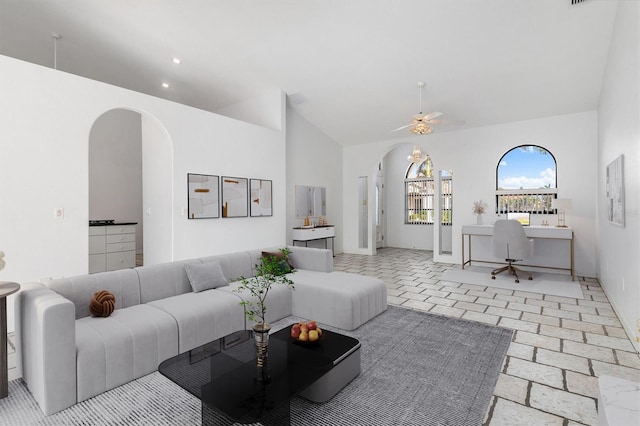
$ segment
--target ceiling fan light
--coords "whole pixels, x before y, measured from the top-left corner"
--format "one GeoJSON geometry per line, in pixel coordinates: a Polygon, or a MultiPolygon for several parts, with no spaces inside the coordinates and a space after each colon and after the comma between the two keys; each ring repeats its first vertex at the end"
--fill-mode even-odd
{"type": "Polygon", "coordinates": [[[419,122],[409,128],[409,129],[412,134],[422,135],[424,134],[428,134],[432,132],[432,128],[430,126],[423,122],[419,122]]]}
{"type": "Polygon", "coordinates": [[[420,163],[425,160],[427,156],[423,156],[423,155],[419,146],[415,145],[414,145],[412,153],[407,157],[407,160],[414,163],[420,163]]]}

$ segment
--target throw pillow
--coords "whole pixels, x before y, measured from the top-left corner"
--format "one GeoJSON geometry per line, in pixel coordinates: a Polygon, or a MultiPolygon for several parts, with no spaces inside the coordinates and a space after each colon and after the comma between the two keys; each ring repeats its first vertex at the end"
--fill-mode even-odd
{"type": "Polygon", "coordinates": [[[228,285],[228,281],[225,277],[219,262],[207,262],[209,263],[195,264],[189,264],[185,266],[185,268],[189,281],[194,292],[200,292],[206,290],[228,285]]]}
{"type": "Polygon", "coordinates": [[[92,316],[97,317],[107,317],[111,315],[115,309],[115,296],[111,293],[105,290],[101,290],[95,293],[94,293],[91,299],[89,309],[92,316]]]}
{"type": "Polygon", "coordinates": [[[289,258],[285,256],[281,251],[273,252],[268,252],[262,251],[262,257],[268,257],[266,256],[274,257],[280,260],[279,265],[281,273],[285,274],[291,272],[294,268],[294,267],[289,258]]]}

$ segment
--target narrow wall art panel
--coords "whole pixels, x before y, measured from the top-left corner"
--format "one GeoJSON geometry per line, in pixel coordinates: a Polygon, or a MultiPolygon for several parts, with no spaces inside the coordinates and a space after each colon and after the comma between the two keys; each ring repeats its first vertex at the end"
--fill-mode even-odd
{"type": "Polygon", "coordinates": [[[219,218],[219,176],[188,173],[187,177],[188,185],[188,218],[192,219],[215,218],[219,218]]]}
{"type": "Polygon", "coordinates": [[[607,218],[610,223],[624,227],[625,223],[624,189],[623,156],[621,155],[613,161],[607,166],[606,173],[606,187],[607,209],[607,218]]]}
{"type": "Polygon", "coordinates": [[[248,217],[248,178],[243,178],[222,176],[222,218],[243,217],[248,217]]]}
{"type": "Polygon", "coordinates": [[[273,216],[272,205],[272,180],[250,179],[250,216],[254,217],[265,216],[273,216]]]}

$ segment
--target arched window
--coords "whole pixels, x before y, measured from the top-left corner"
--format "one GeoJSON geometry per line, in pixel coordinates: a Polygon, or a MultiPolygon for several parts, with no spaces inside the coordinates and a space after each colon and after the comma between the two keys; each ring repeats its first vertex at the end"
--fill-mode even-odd
{"type": "MultiPolygon", "coordinates": [[[[430,225],[434,224],[435,212],[435,184],[432,161],[428,155],[422,162],[412,162],[409,166],[405,175],[405,224],[419,224],[430,225]]],[[[452,184],[451,173],[444,173],[441,178],[441,185],[442,209],[443,213],[442,220],[443,225],[452,225],[452,184]]]]}
{"type": "Polygon", "coordinates": [[[554,213],[550,203],[557,195],[556,161],[551,152],[541,146],[533,145],[522,145],[514,148],[505,153],[500,159],[496,167],[496,213],[526,213],[539,214],[554,213]]]}

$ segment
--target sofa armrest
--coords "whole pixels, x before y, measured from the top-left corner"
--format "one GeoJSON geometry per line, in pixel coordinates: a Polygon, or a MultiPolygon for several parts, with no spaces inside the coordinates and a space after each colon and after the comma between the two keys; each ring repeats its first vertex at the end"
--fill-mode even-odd
{"type": "Polygon", "coordinates": [[[333,272],[333,256],[332,251],[327,249],[311,248],[296,246],[287,246],[291,252],[289,256],[292,263],[296,269],[302,269],[320,272],[333,272]]]}
{"type": "Polygon", "coordinates": [[[49,415],[76,404],[76,365],[75,330],[75,307],[72,302],[39,283],[22,284],[21,291],[17,293],[15,304],[16,343],[17,367],[28,387],[45,415],[49,415]]]}

